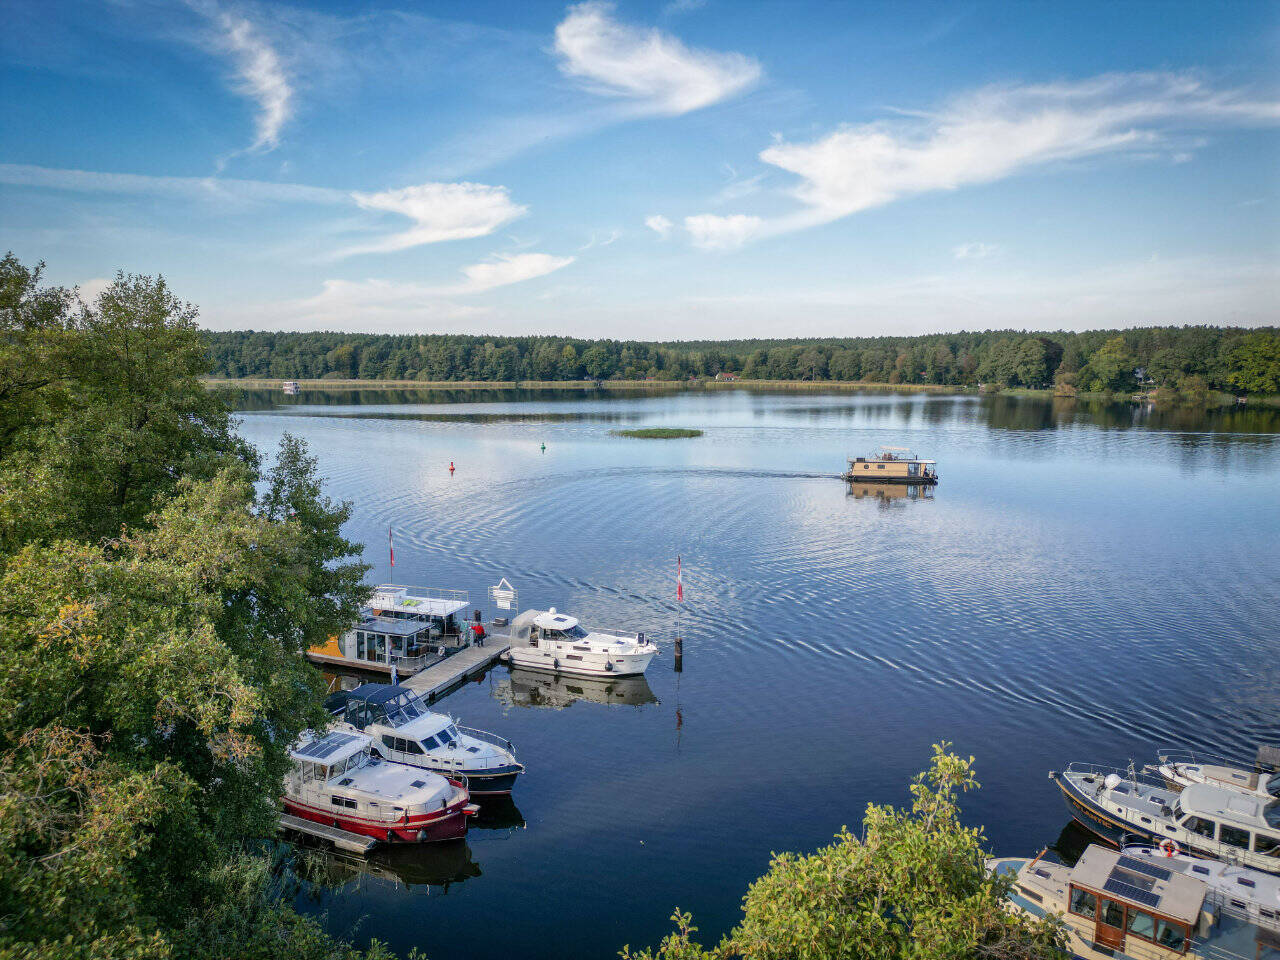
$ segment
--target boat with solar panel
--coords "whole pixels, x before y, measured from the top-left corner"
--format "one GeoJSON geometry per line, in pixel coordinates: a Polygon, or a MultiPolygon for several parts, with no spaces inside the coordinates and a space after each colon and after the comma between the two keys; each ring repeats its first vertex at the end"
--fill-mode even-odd
{"type": "Polygon", "coordinates": [[[1222,860],[1271,873],[1280,873],[1280,799],[1261,797],[1206,783],[1191,784],[1176,792],[1157,778],[1139,772],[1087,764],[1071,764],[1065,771],[1049,773],[1061,790],[1070,812],[1082,825],[1118,845],[1131,835],[1157,843],[1169,839],[1188,853],[1222,860]]]}
{"type": "Polygon", "coordinates": [[[334,730],[321,735],[305,734],[290,749],[292,768],[286,777],[282,800],[285,811],[297,817],[388,842],[428,842],[460,838],[466,834],[468,819],[478,811],[462,781],[382,759],[371,754],[371,738],[361,733],[334,730]]]}
{"type": "Polygon", "coordinates": [[[643,674],[658,651],[657,646],[646,640],[644,634],[595,628],[588,630],[575,618],[552,609],[547,611],[529,610],[522,613],[512,622],[509,637],[511,646],[507,656],[512,666],[578,676],[619,677],[643,674]]]}
{"type": "Polygon", "coordinates": [[[1093,843],[1072,867],[1035,858],[999,858],[988,861],[988,870],[1012,878],[1008,908],[1038,918],[1058,915],[1066,929],[1070,955],[1087,960],[1126,957],[1136,960],[1172,960],[1183,956],[1208,960],[1280,960],[1280,904],[1276,901],[1278,881],[1265,874],[1187,857],[1167,858],[1151,848],[1126,848],[1123,852],[1093,843]],[[1194,869],[1202,865],[1209,868],[1207,875],[1194,869]]]}
{"type": "Polygon", "coordinates": [[[361,732],[372,739],[374,751],[389,760],[453,777],[465,777],[469,792],[476,796],[510,794],[524,766],[516,760],[514,748],[510,741],[487,732],[459,725],[449,716],[431,712],[418,694],[404,686],[368,682],[352,690],[335,693],[326,699],[326,707],[340,721],[332,728],[352,732],[361,732]]]}
{"type": "Polygon", "coordinates": [[[1180,790],[1184,787],[1199,784],[1207,784],[1233,790],[1265,799],[1280,799],[1280,746],[1264,745],[1258,748],[1256,759],[1251,765],[1244,761],[1190,751],[1166,749],[1159,751],[1157,763],[1150,767],[1170,788],[1180,790]]]}

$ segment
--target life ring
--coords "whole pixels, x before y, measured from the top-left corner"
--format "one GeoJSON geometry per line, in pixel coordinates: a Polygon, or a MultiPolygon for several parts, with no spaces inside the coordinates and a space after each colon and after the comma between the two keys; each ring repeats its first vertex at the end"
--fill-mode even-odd
{"type": "Polygon", "coordinates": [[[1170,858],[1180,854],[1180,845],[1174,840],[1170,838],[1163,838],[1159,844],[1159,850],[1163,853],[1165,857],[1170,858]]]}

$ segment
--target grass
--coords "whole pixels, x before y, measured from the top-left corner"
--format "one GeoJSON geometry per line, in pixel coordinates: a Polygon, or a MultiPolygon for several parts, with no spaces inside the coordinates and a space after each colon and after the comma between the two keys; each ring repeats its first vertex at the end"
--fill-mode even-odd
{"type": "Polygon", "coordinates": [[[701,436],[704,432],[696,429],[676,428],[656,428],[649,428],[615,430],[611,431],[612,435],[626,437],[648,439],[660,439],[689,438],[701,436]]]}

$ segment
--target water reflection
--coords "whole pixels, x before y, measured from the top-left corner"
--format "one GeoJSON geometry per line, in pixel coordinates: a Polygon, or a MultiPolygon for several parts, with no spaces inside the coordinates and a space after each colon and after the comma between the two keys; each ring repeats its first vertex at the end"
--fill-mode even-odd
{"type": "Polygon", "coordinates": [[[902,503],[914,501],[931,501],[935,495],[933,485],[907,484],[885,484],[849,482],[847,494],[857,499],[877,499],[885,506],[892,506],[902,503]]]}
{"type": "Polygon", "coordinates": [[[468,829],[512,831],[525,828],[526,820],[511,795],[492,795],[481,797],[475,797],[474,801],[480,806],[479,812],[472,818],[468,829]]]}
{"type": "Polygon", "coordinates": [[[580,700],[609,705],[641,706],[659,702],[644,676],[624,677],[611,680],[569,677],[515,668],[492,686],[492,695],[501,702],[512,706],[563,709],[580,700]]]}
{"type": "Polygon", "coordinates": [[[313,885],[332,889],[360,883],[365,878],[388,880],[406,888],[423,887],[438,888],[438,892],[447,893],[451,886],[483,875],[480,866],[474,861],[471,849],[464,839],[436,843],[392,846],[377,848],[364,857],[326,847],[308,845],[301,852],[307,861],[301,871],[313,885]]]}
{"type": "Polygon", "coordinates": [[[464,389],[389,389],[339,388],[305,389],[294,395],[287,395],[277,389],[244,389],[223,387],[218,389],[232,398],[232,402],[238,411],[287,411],[294,407],[325,406],[352,406],[462,404],[550,401],[581,401],[585,399],[648,397],[656,391],[644,389],[546,389],[486,388],[464,389]]]}

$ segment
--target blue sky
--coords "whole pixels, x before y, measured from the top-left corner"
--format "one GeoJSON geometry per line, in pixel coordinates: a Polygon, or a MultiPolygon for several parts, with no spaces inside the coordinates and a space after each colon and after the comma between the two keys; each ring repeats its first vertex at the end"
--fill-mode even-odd
{"type": "Polygon", "coordinates": [[[1264,324],[1280,320],[1280,3],[747,3],[724,0],[599,3],[266,4],[215,0],[0,0],[0,80],[7,95],[0,121],[0,244],[91,298],[115,272],[162,273],[212,328],[564,334],[654,339],[854,335],[1000,327],[1078,328],[1176,323],[1264,324]]]}

